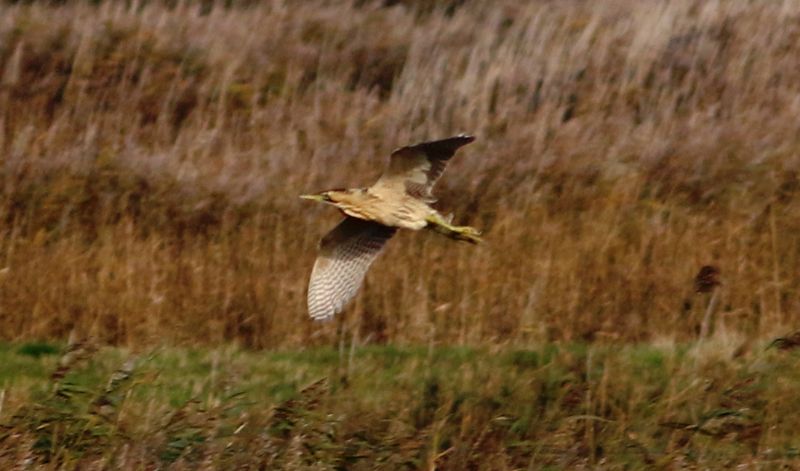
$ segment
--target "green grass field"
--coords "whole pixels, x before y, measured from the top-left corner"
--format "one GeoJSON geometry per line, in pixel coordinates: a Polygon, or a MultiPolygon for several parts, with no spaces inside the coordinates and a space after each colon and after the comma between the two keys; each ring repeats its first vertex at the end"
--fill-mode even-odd
{"type": "Polygon", "coordinates": [[[766,469],[800,464],[799,419],[794,413],[800,390],[799,353],[761,345],[736,349],[714,341],[700,345],[550,345],[530,349],[365,347],[284,352],[250,352],[235,348],[204,350],[161,348],[135,354],[123,349],[78,347],[65,354],[64,347],[47,344],[5,344],[0,347],[0,385],[3,429],[0,438],[0,464],[16,464],[26,459],[64,469],[110,468],[115,469],[449,469],[561,469],[596,466],[606,469],[646,469],[676,465],[712,469],[742,465],[766,469]]]}

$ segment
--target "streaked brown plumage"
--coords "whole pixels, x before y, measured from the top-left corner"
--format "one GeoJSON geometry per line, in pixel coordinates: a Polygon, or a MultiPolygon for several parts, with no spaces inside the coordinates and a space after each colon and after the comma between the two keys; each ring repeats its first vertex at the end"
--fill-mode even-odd
{"type": "Polygon", "coordinates": [[[398,228],[417,230],[427,227],[454,239],[478,243],[480,232],[470,227],[454,226],[428,204],[435,201],[432,194],[433,187],[457,149],[473,141],[474,136],[460,135],[446,139],[422,143],[397,149],[391,155],[389,165],[377,182],[368,188],[326,191],[315,195],[303,195],[304,198],[334,205],[345,214],[346,218],[321,240],[319,254],[313,268],[308,288],[308,306],[310,316],[316,320],[330,319],[344,308],[357,292],[369,267],[398,228]]]}

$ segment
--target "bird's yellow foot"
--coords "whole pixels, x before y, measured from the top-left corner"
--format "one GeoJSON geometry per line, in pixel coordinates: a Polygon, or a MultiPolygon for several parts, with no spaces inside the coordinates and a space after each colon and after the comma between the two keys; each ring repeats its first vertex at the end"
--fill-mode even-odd
{"type": "Polygon", "coordinates": [[[476,244],[483,241],[480,237],[481,233],[479,230],[468,226],[455,226],[451,225],[448,219],[452,219],[452,217],[445,219],[438,215],[428,216],[427,221],[430,228],[451,238],[457,240],[461,240],[476,244]]]}
{"type": "Polygon", "coordinates": [[[456,226],[452,228],[454,237],[458,240],[463,240],[472,243],[478,243],[482,242],[481,236],[482,232],[472,227],[466,226],[456,226]]]}

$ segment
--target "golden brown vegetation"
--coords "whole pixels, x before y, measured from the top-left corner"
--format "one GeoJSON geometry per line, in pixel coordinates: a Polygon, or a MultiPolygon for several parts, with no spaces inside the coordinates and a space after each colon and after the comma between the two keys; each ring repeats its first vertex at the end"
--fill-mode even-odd
{"type": "Polygon", "coordinates": [[[305,312],[304,291],[317,240],[338,218],[334,211],[303,203],[297,194],[332,187],[367,185],[379,174],[392,147],[467,130],[480,138],[456,159],[440,185],[441,210],[456,213],[456,222],[484,228],[486,243],[478,248],[454,244],[433,234],[399,234],[368,276],[364,291],[349,312],[361,336],[376,341],[474,344],[552,340],[640,340],[697,335],[710,294],[694,292],[694,276],[703,265],[719,267],[717,323],[753,338],[797,323],[800,312],[800,128],[800,2],[620,1],[619,2],[454,2],[430,8],[407,2],[270,2],[227,8],[205,5],[124,2],[0,5],[0,335],[6,339],[64,337],[70,330],[117,344],[238,341],[253,347],[287,347],[327,341],[334,328],[311,325],[305,312]]]}

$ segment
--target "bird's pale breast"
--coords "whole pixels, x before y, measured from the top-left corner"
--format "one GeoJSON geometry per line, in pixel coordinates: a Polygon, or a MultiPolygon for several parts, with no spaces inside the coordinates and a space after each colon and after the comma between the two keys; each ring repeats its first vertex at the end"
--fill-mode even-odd
{"type": "Polygon", "coordinates": [[[427,225],[426,218],[434,211],[426,203],[418,199],[406,196],[387,199],[378,194],[364,193],[358,196],[358,201],[342,201],[339,206],[345,214],[362,219],[374,221],[387,226],[415,230],[421,229],[427,225]]]}

